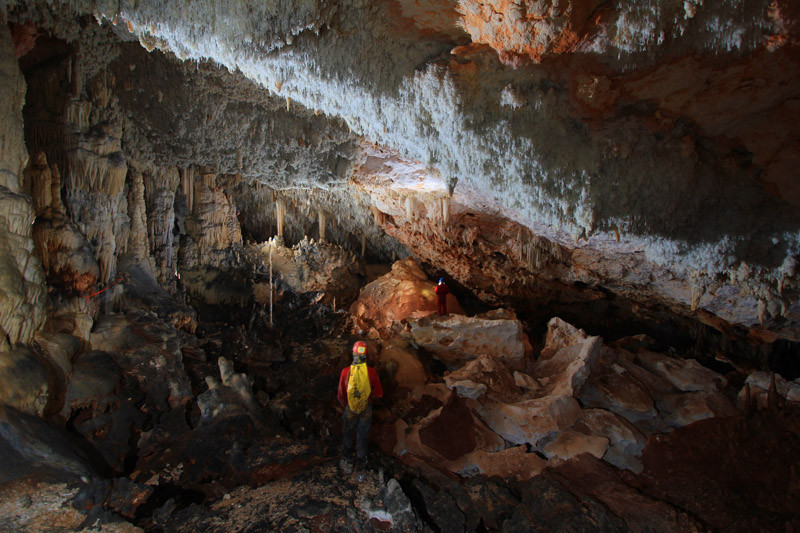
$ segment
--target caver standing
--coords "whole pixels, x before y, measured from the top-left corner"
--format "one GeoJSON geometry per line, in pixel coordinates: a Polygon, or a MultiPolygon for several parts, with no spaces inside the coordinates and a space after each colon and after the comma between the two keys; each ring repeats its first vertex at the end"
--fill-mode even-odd
{"type": "Polygon", "coordinates": [[[437,311],[439,316],[447,315],[447,296],[450,291],[448,286],[444,283],[444,279],[440,278],[437,286],[435,287],[434,292],[436,293],[438,300],[438,304],[437,311]]]}
{"type": "Polygon", "coordinates": [[[359,472],[366,468],[368,452],[368,436],[371,424],[372,412],[372,399],[383,397],[383,389],[377,371],[373,368],[367,366],[367,359],[368,351],[366,343],[359,341],[353,345],[353,357],[352,364],[342,370],[339,381],[337,397],[344,410],[343,419],[343,435],[341,467],[344,473],[349,474],[353,471],[353,435],[355,431],[357,464],[359,472]]]}

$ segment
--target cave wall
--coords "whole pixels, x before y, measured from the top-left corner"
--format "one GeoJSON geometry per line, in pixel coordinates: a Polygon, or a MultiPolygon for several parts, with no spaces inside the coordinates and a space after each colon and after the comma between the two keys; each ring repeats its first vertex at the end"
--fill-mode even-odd
{"type": "Polygon", "coordinates": [[[29,342],[45,321],[46,290],[42,265],[34,253],[34,245],[32,237],[32,224],[35,216],[30,197],[23,194],[23,171],[29,157],[23,139],[22,107],[25,100],[26,84],[16,60],[13,43],[9,32],[3,29],[0,33],[0,118],[0,221],[0,287],[3,303],[0,313],[0,349],[7,348],[12,344],[29,342]]]}

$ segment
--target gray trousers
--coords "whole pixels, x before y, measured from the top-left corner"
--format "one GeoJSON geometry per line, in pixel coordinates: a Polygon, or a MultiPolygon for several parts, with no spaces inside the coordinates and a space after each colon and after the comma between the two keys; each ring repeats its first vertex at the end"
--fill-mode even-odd
{"type": "Polygon", "coordinates": [[[360,465],[366,463],[368,452],[368,436],[371,425],[372,411],[372,405],[370,402],[362,413],[354,413],[346,404],[343,416],[343,428],[342,455],[345,460],[352,461],[353,455],[353,436],[355,431],[357,460],[360,465]]]}

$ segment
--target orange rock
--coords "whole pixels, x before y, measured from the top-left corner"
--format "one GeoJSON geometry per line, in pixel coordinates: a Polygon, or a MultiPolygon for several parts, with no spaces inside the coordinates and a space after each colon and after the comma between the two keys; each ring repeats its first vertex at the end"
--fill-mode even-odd
{"type": "Polygon", "coordinates": [[[557,437],[543,447],[544,453],[550,458],[568,459],[575,457],[584,453],[588,453],[599,459],[603,457],[608,447],[609,439],[600,436],[592,435],[587,435],[573,431],[568,430],[559,433],[557,437]]]}
{"type": "MultiPolygon", "coordinates": [[[[436,313],[437,300],[433,290],[434,286],[411,257],[394,263],[392,271],[362,288],[358,300],[350,307],[350,312],[354,317],[357,327],[364,331],[374,328],[382,334],[387,334],[394,327],[400,328],[401,321],[424,317],[436,313]]],[[[465,314],[455,297],[451,293],[448,297],[448,311],[452,314],[465,314]]]]}

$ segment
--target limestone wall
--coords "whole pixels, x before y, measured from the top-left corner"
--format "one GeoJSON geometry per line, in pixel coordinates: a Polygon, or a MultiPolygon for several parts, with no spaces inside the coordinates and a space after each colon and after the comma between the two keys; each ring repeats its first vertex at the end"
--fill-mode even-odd
{"type": "Polygon", "coordinates": [[[23,142],[22,108],[25,92],[25,82],[17,64],[10,34],[4,23],[0,29],[0,330],[0,348],[17,343],[27,343],[44,321],[46,294],[43,271],[40,263],[33,253],[32,227],[34,213],[30,198],[19,193],[23,167],[29,158],[23,142]]]}

